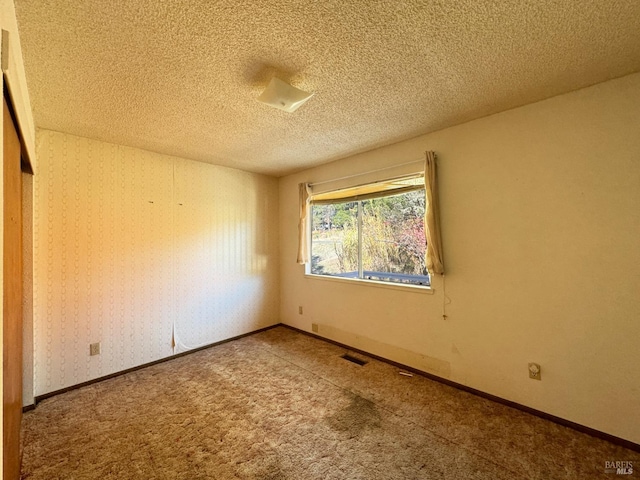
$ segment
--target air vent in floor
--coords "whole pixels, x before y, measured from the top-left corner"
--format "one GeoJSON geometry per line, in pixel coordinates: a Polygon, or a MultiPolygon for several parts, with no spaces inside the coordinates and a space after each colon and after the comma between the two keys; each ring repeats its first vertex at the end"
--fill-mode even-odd
{"type": "Polygon", "coordinates": [[[362,366],[364,365],[368,362],[347,354],[345,354],[340,357],[342,358],[356,364],[362,366]]]}

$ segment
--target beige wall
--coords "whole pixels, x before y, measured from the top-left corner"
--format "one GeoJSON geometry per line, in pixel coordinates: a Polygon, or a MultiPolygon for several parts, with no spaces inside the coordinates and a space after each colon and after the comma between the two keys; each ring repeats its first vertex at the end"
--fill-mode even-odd
{"type": "Polygon", "coordinates": [[[50,131],[37,130],[39,170],[34,183],[34,349],[35,395],[40,395],[190,349],[278,323],[279,299],[278,254],[278,183],[276,178],[181,159],[50,131]],[[89,357],[89,343],[102,342],[102,354],[89,357]]]}
{"type": "Polygon", "coordinates": [[[635,442],[640,442],[640,390],[637,386],[640,375],[640,321],[640,73],[498,114],[282,178],[280,182],[281,292],[281,321],[309,331],[312,322],[319,324],[320,334],[432,372],[458,382],[635,442]],[[448,320],[442,319],[443,297],[442,278],[434,279],[434,295],[306,278],[302,266],[296,265],[297,183],[322,181],[421,158],[425,149],[438,152],[442,211],[448,320]],[[527,362],[542,364],[542,382],[528,379],[527,362]],[[298,315],[298,305],[304,306],[304,315],[298,315]]]}

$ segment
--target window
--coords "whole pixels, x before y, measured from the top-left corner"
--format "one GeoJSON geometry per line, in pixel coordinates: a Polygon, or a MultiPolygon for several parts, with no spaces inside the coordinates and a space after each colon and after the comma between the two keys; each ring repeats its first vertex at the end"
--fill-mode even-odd
{"type": "Polygon", "coordinates": [[[325,194],[314,195],[312,202],[310,274],[417,285],[429,286],[430,282],[425,263],[426,246],[424,227],[425,201],[424,182],[422,178],[411,178],[377,183],[325,194]]]}

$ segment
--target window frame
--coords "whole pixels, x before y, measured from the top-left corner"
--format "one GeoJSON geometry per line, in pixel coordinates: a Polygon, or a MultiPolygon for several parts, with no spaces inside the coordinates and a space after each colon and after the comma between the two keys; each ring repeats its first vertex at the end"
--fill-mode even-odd
{"type": "MultiPolygon", "coordinates": [[[[422,277],[428,278],[428,284],[408,283],[389,281],[391,280],[376,280],[365,278],[362,255],[363,233],[363,202],[370,198],[354,199],[356,200],[339,199],[329,202],[320,202],[314,205],[313,201],[310,202],[310,206],[309,215],[310,221],[307,222],[307,235],[308,249],[310,258],[308,263],[305,264],[305,277],[312,279],[317,279],[349,283],[350,284],[362,285],[404,290],[418,292],[426,292],[433,293],[432,280],[432,276],[428,273],[422,277]],[[358,278],[347,277],[343,277],[336,275],[312,273],[313,255],[313,209],[315,205],[348,203],[350,201],[354,201],[358,204],[356,217],[358,236],[358,278]]],[[[392,192],[379,195],[373,198],[381,198],[410,193],[410,191],[394,193],[392,192]]],[[[420,188],[416,188],[411,191],[422,191],[426,196],[426,190],[424,186],[420,188]]]]}

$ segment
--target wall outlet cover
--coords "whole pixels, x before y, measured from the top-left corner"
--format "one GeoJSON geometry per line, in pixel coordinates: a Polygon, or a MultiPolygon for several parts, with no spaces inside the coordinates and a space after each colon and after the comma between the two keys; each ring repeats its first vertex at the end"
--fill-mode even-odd
{"type": "Polygon", "coordinates": [[[535,363],[528,363],[529,378],[537,380],[541,380],[541,368],[539,364],[535,363]]]}
{"type": "Polygon", "coordinates": [[[98,343],[94,343],[90,344],[90,356],[92,356],[99,355],[101,352],[101,346],[100,342],[96,342],[98,343]]]}

